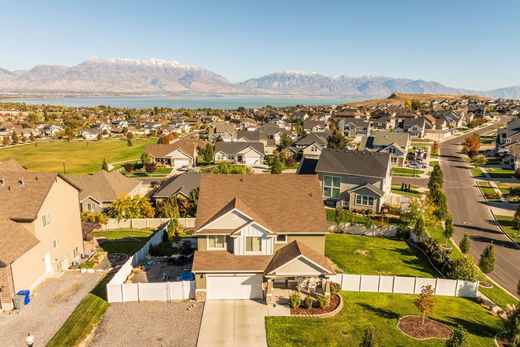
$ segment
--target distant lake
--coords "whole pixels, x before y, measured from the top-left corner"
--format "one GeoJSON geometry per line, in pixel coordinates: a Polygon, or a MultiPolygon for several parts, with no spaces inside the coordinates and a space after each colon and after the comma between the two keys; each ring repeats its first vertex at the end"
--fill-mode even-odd
{"type": "Polygon", "coordinates": [[[87,106],[97,106],[102,105],[121,108],[142,108],[167,107],[177,109],[197,109],[201,108],[224,109],[237,109],[238,107],[259,108],[267,105],[276,106],[315,105],[337,105],[357,101],[352,99],[287,97],[263,97],[259,96],[245,97],[236,96],[214,97],[182,97],[160,96],[115,96],[113,97],[91,97],[19,98],[0,99],[0,102],[15,102],[31,104],[40,104],[59,105],[76,107],[87,106]]]}

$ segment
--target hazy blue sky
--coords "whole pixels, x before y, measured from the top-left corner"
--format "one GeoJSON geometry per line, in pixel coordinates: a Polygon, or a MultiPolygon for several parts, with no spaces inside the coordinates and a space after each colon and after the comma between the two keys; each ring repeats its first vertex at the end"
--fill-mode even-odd
{"type": "Polygon", "coordinates": [[[520,1],[512,0],[476,1],[455,0],[443,1],[360,1],[223,1],[96,1],[8,1],[0,0],[0,66],[11,70],[29,68],[36,64],[55,64],[74,65],[91,56],[135,58],[161,58],[202,66],[236,81],[282,70],[312,71],[328,75],[378,75],[434,80],[451,86],[479,89],[488,89],[520,84],[520,1]]]}

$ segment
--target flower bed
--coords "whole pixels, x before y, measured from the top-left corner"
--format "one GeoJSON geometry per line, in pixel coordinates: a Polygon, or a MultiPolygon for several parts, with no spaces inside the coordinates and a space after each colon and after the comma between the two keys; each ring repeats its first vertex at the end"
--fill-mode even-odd
{"type": "Polygon", "coordinates": [[[416,316],[405,316],[400,319],[397,325],[398,329],[405,334],[411,337],[419,340],[436,339],[448,339],[452,334],[452,330],[446,325],[434,320],[426,319],[422,325],[422,317],[416,316]]]}
{"type": "Polygon", "coordinates": [[[316,301],[311,308],[306,308],[302,307],[292,308],[290,310],[292,315],[298,316],[313,317],[329,317],[333,316],[339,312],[340,312],[343,306],[343,302],[341,296],[337,294],[333,294],[335,295],[331,295],[330,304],[326,308],[322,309],[318,307],[316,301]]]}

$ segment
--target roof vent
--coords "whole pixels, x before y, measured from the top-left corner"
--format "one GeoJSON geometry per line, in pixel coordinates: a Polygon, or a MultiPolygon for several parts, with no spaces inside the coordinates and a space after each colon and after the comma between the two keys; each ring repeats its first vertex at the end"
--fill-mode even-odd
{"type": "Polygon", "coordinates": [[[0,177],[0,186],[3,186],[5,183],[5,181],[3,177],[0,177]]]}
{"type": "Polygon", "coordinates": [[[18,184],[21,186],[24,186],[25,182],[24,182],[23,178],[21,178],[18,180],[18,184]]]}

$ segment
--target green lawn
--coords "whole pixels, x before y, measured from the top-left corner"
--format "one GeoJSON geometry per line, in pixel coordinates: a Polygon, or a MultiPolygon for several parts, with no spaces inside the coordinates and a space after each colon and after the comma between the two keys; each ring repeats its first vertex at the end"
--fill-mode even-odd
{"type": "Polygon", "coordinates": [[[486,296],[492,301],[496,304],[503,308],[508,304],[513,305],[517,305],[519,304],[518,300],[513,297],[509,294],[500,288],[496,286],[492,288],[487,288],[479,287],[479,291],[486,296]]]}
{"type": "Polygon", "coordinates": [[[63,162],[65,159],[66,174],[77,174],[94,173],[101,170],[103,159],[110,163],[112,162],[125,161],[139,158],[146,144],[155,143],[156,139],[138,140],[133,140],[133,146],[128,146],[126,140],[112,140],[93,142],[66,142],[62,141],[54,142],[44,142],[0,149],[0,161],[12,159],[16,159],[18,162],[32,171],[57,172],[63,172],[63,162]]]}
{"type": "Polygon", "coordinates": [[[158,167],[157,169],[150,173],[147,172],[143,169],[133,171],[129,173],[128,174],[125,170],[121,170],[121,173],[128,177],[164,177],[169,175],[173,169],[168,167],[158,167]]]}
{"type": "MultiPolygon", "coordinates": [[[[341,292],[344,299],[344,308],[337,316],[325,319],[319,318],[284,317],[266,317],[266,324],[267,341],[270,347],[295,346],[359,346],[364,329],[368,326],[373,326],[381,346],[444,346],[445,340],[436,339],[420,341],[408,337],[400,332],[396,326],[400,317],[420,314],[414,304],[417,295],[409,295],[374,293],[341,292]]],[[[434,300],[434,307],[430,317],[454,328],[458,325],[462,325],[469,333],[469,342],[472,347],[487,346],[495,346],[493,337],[501,327],[501,322],[478,304],[470,299],[436,296],[434,300]]]]}
{"type": "Polygon", "coordinates": [[[153,234],[152,229],[115,229],[117,230],[103,231],[97,231],[93,233],[93,237],[104,237],[108,239],[100,245],[100,248],[105,251],[111,253],[124,253],[128,255],[132,255],[137,251],[144,246],[144,245],[153,234]],[[127,238],[125,239],[131,238],[134,240],[121,240],[127,238]]]}
{"type": "Polygon", "coordinates": [[[48,347],[77,346],[83,341],[100,322],[108,307],[108,303],[106,300],[106,285],[116,272],[104,276],[91,292],[87,294],[58,331],[56,333],[46,346],[48,347]]]}
{"type": "Polygon", "coordinates": [[[421,193],[416,190],[417,187],[415,186],[411,186],[409,191],[401,190],[401,185],[397,184],[391,186],[391,191],[394,193],[406,196],[415,197],[420,197],[421,193]]]}
{"type": "Polygon", "coordinates": [[[513,218],[514,217],[497,215],[496,217],[502,228],[515,242],[520,243],[520,232],[513,227],[513,218]]]}
{"type": "MultiPolygon", "coordinates": [[[[372,219],[376,224],[380,223],[380,219],[376,216],[372,216],[368,217],[359,215],[357,214],[353,214],[346,210],[344,210],[343,217],[343,222],[349,222],[347,223],[353,222],[357,224],[364,224],[367,219],[372,219]]],[[[328,221],[335,222],[335,209],[326,208],[326,213],[328,221]]],[[[388,218],[386,221],[391,224],[399,223],[399,218],[388,218]]]]}
{"type": "Polygon", "coordinates": [[[501,201],[500,197],[499,196],[495,191],[493,187],[491,186],[489,182],[485,181],[478,181],[478,183],[487,200],[492,202],[501,201]]]}
{"type": "Polygon", "coordinates": [[[424,173],[424,170],[408,168],[399,167],[396,167],[392,168],[392,175],[395,176],[419,176],[419,175],[424,173]]]}
{"type": "Polygon", "coordinates": [[[429,162],[429,166],[431,167],[434,167],[439,166],[439,161],[435,160],[433,160],[429,162]]]}
{"type": "Polygon", "coordinates": [[[472,167],[471,170],[472,176],[476,178],[481,177],[483,177],[483,175],[482,171],[480,167],[472,167]]]}
{"type": "Polygon", "coordinates": [[[325,254],[346,273],[354,274],[377,275],[394,275],[405,276],[434,277],[436,273],[424,255],[404,241],[385,238],[380,238],[342,234],[329,234],[326,238],[326,247],[325,254]]]}
{"type": "Polygon", "coordinates": [[[508,169],[498,168],[494,167],[492,168],[486,168],[486,170],[490,176],[490,177],[495,178],[510,178],[514,176],[514,170],[508,169]]]}

